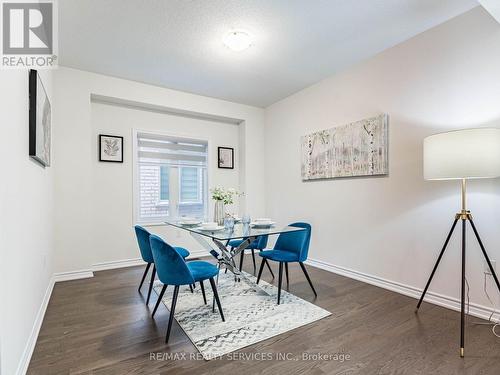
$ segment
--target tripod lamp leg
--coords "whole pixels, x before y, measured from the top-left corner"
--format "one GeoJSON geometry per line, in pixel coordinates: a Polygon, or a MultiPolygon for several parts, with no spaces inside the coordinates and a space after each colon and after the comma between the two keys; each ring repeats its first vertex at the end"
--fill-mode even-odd
{"type": "Polygon", "coordinates": [[[462,261],[461,284],[461,323],[460,346],[460,356],[463,357],[464,355],[464,334],[465,326],[464,328],[465,322],[465,272],[466,250],[466,219],[462,219],[462,261]]]}
{"type": "Polygon", "coordinates": [[[446,239],[443,247],[434,266],[434,267],[428,280],[421,296],[416,308],[415,312],[417,312],[423,300],[432,280],[436,270],[447,247],[450,239],[453,233],[455,228],[458,221],[458,217],[454,221],[450,231],[446,239]]]}

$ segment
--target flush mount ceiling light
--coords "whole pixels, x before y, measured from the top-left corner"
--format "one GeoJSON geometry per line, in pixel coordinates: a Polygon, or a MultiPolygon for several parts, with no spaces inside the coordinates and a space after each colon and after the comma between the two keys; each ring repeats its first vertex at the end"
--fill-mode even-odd
{"type": "Polygon", "coordinates": [[[248,48],[252,45],[252,37],[248,32],[239,30],[237,32],[236,30],[230,32],[224,37],[223,42],[225,46],[234,51],[240,52],[248,48]]]}

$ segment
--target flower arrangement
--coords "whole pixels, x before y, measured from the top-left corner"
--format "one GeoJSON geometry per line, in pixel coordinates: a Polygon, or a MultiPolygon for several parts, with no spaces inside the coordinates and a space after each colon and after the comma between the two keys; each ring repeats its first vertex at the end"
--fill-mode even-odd
{"type": "Polygon", "coordinates": [[[216,187],[210,190],[213,199],[216,201],[223,201],[224,205],[229,205],[234,203],[234,198],[238,196],[242,196],[244,194],[239,192],[236,189],[232,188],[225,189],[221,187],[216,187]]]}

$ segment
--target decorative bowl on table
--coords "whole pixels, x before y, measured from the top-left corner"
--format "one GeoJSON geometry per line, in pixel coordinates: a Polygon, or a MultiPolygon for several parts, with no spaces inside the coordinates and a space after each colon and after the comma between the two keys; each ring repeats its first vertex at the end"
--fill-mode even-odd
{"type": "Polygon", "coordinates": [[[252,222],[251,225],[252,227],[257,228],[268,228],[272,227],[275,223],[275,222],[268,218],[259,218],[252,222]]]}
{"type": "Polygon", "coordinates": [[[201,221],[196,219],[183,219],[178,222],[180,225],[188,227],[192,227],[197,226],[201,224],[201,221]]]}
{"type": "Polygon", "coordinates": [[[215,222],[203,222],[205,223],[201,223],[198,228],[203,231],[218,231],[224,229],[224,226],[220,226],[215,222]]]}

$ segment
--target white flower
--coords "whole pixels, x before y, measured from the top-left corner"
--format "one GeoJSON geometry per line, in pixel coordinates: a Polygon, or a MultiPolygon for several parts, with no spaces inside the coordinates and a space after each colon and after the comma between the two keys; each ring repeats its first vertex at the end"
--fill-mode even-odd
{"type": "Polygon", "coordinates": [[[210,190],[210,191],[212,195],[212,199],[219,201],[223,201],[224,203],[229,205],[234,203],[234,197],[237,196],[242,196],[243,194],[244,193],[239,193],[235,188],[231,188],[225,189],[221,187],[216,187],[210,190]]]}

